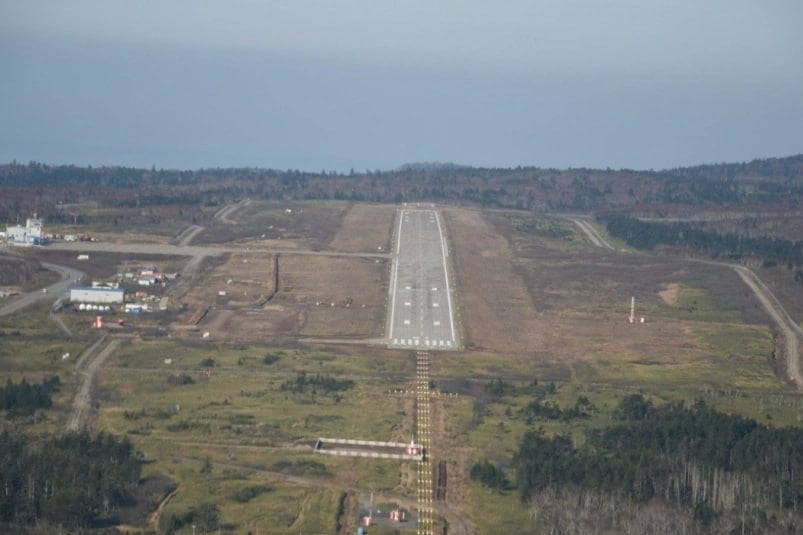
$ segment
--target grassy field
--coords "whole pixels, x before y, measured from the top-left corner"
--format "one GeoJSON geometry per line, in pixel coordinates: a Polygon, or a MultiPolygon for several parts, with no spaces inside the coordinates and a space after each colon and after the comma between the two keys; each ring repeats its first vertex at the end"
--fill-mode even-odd
{"type": "Polygon", "coordinates": [[[194,504],[214,501],[220,508],[223,523],[241,528],[259,524],[261,533],[284,533],[289,529],[312,533],[329,532],[336,519],[341,493],[334,483],[370,490],[400,491],[411,495],[414,489],[401,489],[398,463],[391,461],[357,461],[313,455],[312,446],[318,437],[337,437],[376,440],[404,440],[411,435],[412,415],[405,412],[401,399],[385,394],[403,378],[414,376],[413,360],[407,356],[395,358],[373,354],[340,354],[324,350],[294,350],[239,346],[187,345],[168,340],[139,341],[120,350],[98,380],[98,429],[127,436],[154,462],[148,469],[179,481],[182,490],[163,514],[180,514],[194,504]],[[303,373],[353,381],[353,387],[336,393],[290,391],[287,387],[303,373]],[[265,484],[272,489],[245,503],[230,498],[239,488],[265,484]],[[190,384],[171,384],[170,377],[190,377],[190,384]],[[201,470],[207,460],[212,466],[205,474],[201,470]],[[270,518],[277,520],[272,526],[266,526],[270,518]],[[292,478],[303,478],[302,487],[292,478]]]}
{"type": "MultiPolygon", "coordinates": [[[[640,392],[655,403],[703,400],[721,411],[748,416],[768,425],[801,425],[803,397],[777,380],[772,361],[777,341],[763,311],[736,274],[728,268],[637,253],[597,249],[568,221],[519,213],[483,212],[450,208],[442,211],[449,241],[459,320],[468,347],[460,351],[431,353],[431,385],[440,395],[433,396],[433,461],[447,461],[449,472],[448,504],[468,518],[478,533],[539,531],[540,521],[513,488],[494,492],[468,479],[473,463],[487,459],[502,467],[512,483],[511,460],[525,431],[539,428],[548,434],[568,434],[579,446],[589,431],[610,425],[615,407],[627,395],[640,392]],[[587,417],[564,420],[527,417],[527,406],[537,398],[566,410],[585,397],[594,408],[587,417]],[[627,323],[631,295],[645,324],[627,323]],[[508,385],[503,393],[493,393],[492,380],[508,385]]],[[[381,336],[389,260],[279,255],[279,291],[269,303],[260,305],[256,297],[270,290],[272,255],[261,255],[259,269],[249,269],[240,253],[220,260],[198,279],[209,288],[196,288],[199,303],[214,300],[222,287],[237,287],[237,295],[218,302],[197,330],[170,330],[164,318],[132,320],[119,349],[99,371],[94,384],[95,430],[127,436],[145,457],[144,476],[161,475],[174,481],[179,490],[161,514],[161,527],[202,504],[217,504],[222,532],[311,533],[352,532],[358,511],[372,491],[414,503],[417,479],[412,464],[314,455],[312,446],[318,437],[408,441],[415,425],[413,400],[392,391],[414,389],[415,353],[375,347],[326,344],[326,338],[381,336]]],[[[194,243],[229,242],[361,252],[388,250],[396,207],[342,203],[252,202],[232,211],[227,221],[207,221],[194,243]]],[[[57,373],[66,385],[37,424],[27,420],[8,423],[42,432],[56,432],[65,418],[75,389],[75,357],[100,334],[87,326],[89,315],[61,314],[76,336],[68,340],[42,305],[0,320],[0,378],[34,378],[57,373]]],[[[137,260],[99,254],[88,271],[93,277],[112,273],[137,260]]],[[[164,259],[166,270],[181,259],[164,259]]],[[[166,240],[168,224],[155,238],[166,240]]],[[[388,528],[375,528],[370,533],[393,532],[388,528]]],[[[193,533],[186,524],[177,533],[193,533]]]]}

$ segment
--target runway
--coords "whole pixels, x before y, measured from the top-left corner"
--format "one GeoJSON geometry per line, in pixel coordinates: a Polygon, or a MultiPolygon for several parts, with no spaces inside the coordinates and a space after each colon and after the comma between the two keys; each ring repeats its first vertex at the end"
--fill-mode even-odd
{"type": "Polygon", "coordinates": [[[403,209],[400,214],[397,232],[396,252],[391,273],[390,298],[387,332],[388,346],[393,347],[405,347],[436,350],[447,350],[459,348],[459,341],[454,322],[454,314],[450,284],[448,276],[448,252],[439,215],[435,210],[413,209],[403,209]]]}

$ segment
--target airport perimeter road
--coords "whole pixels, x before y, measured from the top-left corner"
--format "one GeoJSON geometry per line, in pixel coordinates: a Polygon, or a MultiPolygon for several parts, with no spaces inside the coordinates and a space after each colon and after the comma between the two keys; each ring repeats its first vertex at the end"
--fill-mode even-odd
{"type": "Polygon", "coordinates": [[[445,350],[458,348],[459,344],[454,323],[454,315],[447,268],[448,251],[442,230],[439,214],[434,210],[403,209],[400,214],[397,232],[396,254],[392,268],[390,286],[390,303],[387,330],[388,346],[445,350]]]}
{"type": "Polygon", "coordinates": [[[96,242],[58,242],[46,245],[47,249],[75,251],[79,253],[108,252],[130,254],[142,254],[188,256],[217,256],[227,253],[241,253],[248,252],[258,254],[275,254],[341,257],[370,258],[387,258],[391,256],[386,253],[319,251],[291,249],[264,248],[256,246],[243,247],[221,246],[204,246],[160,244],[147,244],[96,242]]]}
{"type": "Polygon", "coordinates": [[[39,290],[24,294],[0,307],[0,316],[9,315],[29,306],[36,302],[44,300],[54,301],[69,294],[70,288],[76,284],[85,274],[81,271],[68,267],[42,262],[42,266],[50,270],[56,271],[62,276],[62,280],[47,287],[47,292],[39,290]]]}

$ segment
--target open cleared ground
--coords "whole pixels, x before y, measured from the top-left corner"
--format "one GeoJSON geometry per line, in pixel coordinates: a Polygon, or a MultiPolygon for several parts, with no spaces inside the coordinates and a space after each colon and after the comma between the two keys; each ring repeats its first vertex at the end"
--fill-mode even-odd
{"type": "Polygon", "coordinates": [[[205,226],[205,230],[196,236],[193,241],[194,245],[236,243],[245,246],[296,248],[319,250],[325,249],[334,237],[342,219],[348,210],[348,202],[297,202],[251,201],[243,204],[224,218],[215,218],[205,226]]]}
{"type": "Polygon", "coordinates": [[[385,252],[391,249],[390,239],[393,229],[393,224],[397,210],[395,206],[385,205],[361,204],[352,204],[344,216],[336,234],[330,244],[330,249],[335,251],[352,252],[385,252]]]}
{"type": "MultiPolygon", "coordinates": [[[[93,252],[88,254],[89,260],[78,260],[79,253],[71,251],[57,250],[46,248],[33,248],[25,250],[26,256],[43,261],[74,268],[86,273],[89,278],[104,280],[113,277],[117,274],[144,268],[154,268],[163,273],[179,272],[187,261],[187,257],[175,256],[151,255],[142,254],[132,255],[120,253],[100,252],[93,252]]],[[[82,281],[87,284],[92,281],[82,281]]]]}
{"type": "Polygon", "coordinates": [[[204,274],[181,299],[189,305],[187,318],[198,317],[198,310],[210,309],[198,324],[199,328],[217,338],[266,342],[273,336],[292,336],[346,338],[375,338],[383,335],[388,262],[381,259],[344,258],[337,257],[281,255],[276,259],[273,255],[233,255],[204,274]],[[274,289],[275,266],[278,266],[278,289],[274,289]]]}
{"type": "Polygon", "coordinates": [[[513,253],[507,241],[488,224],[480,212],[450,209],[443,212],[452,252],[451,260],[459,289],[457,296],[458,315],[465,333],[464,346],[507,353],[532,352],[537,348],[534,341],[538,340],[538,312],[533,304],[523,280],[514,270],[513,253]],[[509,332],[518,334],[510,337],[509,332]]]}
{"type": "Polygon", "coordinates": [[[275,270],[276,256],[267,254],[228,254],[220,259],[216,259],[214,268],[206,271],[193,283],[192,289],[183,295],[182,300],[193,310],[203,307],[257,307],[263,305],[275,291],[275,270]]]}

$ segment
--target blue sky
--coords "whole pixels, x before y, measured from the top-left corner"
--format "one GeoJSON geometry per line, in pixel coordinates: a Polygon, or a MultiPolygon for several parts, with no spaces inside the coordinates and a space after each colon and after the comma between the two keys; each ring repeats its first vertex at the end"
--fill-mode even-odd
{"type": "Polygon", "coordinates": [[[10,1],[0,2],[0,161],[10,161],[180,168],[248,166],[313,170],[388,169],[410,161],[444,161],[483,166],[600,167],[657,168],[803,153],[803,3],[797,1],[681,0],[428,1],[148,1],[10,1]]]}

